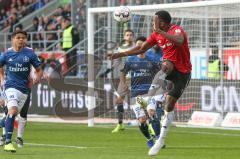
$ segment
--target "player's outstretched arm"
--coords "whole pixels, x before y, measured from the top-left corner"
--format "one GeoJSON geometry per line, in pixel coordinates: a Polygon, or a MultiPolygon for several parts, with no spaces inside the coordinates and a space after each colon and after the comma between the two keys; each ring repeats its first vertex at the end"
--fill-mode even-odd
{"type": "Polygon", "coordinates": [[[121,57],[130,56],[137,55],[145,52],[153,46],[152,44],[148,44],[147,42],[144,42],[142,46],[137,46],[132,49],[129,50],[124,52],[118,53],[108,54],[108,57],[111,59],[116,59],[121,57]]]}

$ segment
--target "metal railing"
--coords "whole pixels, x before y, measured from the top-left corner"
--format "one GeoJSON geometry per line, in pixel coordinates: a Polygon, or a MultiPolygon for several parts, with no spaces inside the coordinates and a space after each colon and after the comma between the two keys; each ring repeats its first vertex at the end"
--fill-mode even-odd
{"type": "MultiPolygon", "coordinates": [[[[62,36],[62,31],[42,31],[40,32],[28,32],[28,46],[32,48],[37,51],[52,51],[61,50],[61,49],[60,45],[62,41],[61,34],[62,36]],[[49,37],[54,37],[53,39],[49,39],[49,37]]],[[[11,33],[0,33],[0,37],[2,37],[2,39],[0,42],[0,51],[4,52],[7,48],[11,47],[11,33]]]]}

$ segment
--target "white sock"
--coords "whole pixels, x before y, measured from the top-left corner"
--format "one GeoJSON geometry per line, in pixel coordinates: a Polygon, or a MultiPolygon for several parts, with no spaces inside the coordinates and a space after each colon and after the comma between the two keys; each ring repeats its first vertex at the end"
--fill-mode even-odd
{"type": "MultiPolygon", "coordinates": [[[[6,135],[6,131],[5,127],[6,126],[2,127],[2,135],[6,135]]],[[[4,112],[3,117],[6,117],[6,114],[4,112]]]]}
{"type": "Polygon", "coordinates": [[[23,134],[25,129],[26,123],[27,122],[26,118],[23,118],[19,116],[18,121],[18,130],[17,137],[22,138],[23,136],[23,134]]]}
{"type": "Polygon", "coordinates": [[[174,116],[174,115],[173,111],[169,112],[166,112],[165,110],[165,114],[163,118],[161,130],[159,140],[164,140],[167,134],[169,128],[173,120],[174,116]]]}
{"type": "Polygon", "coordinates": [[[6,133],[5,127],[3,127],[2,130],[2,135],[5,135],[6,133]]]}

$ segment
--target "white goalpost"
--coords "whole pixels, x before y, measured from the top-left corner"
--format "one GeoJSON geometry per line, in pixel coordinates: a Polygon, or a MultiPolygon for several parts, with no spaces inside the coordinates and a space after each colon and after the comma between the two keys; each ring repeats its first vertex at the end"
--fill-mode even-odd
{"type": "MultiPolygon", "coordinates": [[[[132,29],[135,33],[135,38],[139,36],[144,36],[148,37],[152,31],[151,19],[155,12],[162,9],[169,11],[173,18],[172,22],[183,27],[187,34],[191,53],[191,61],[193,66],[192,75],[192,79],[188,87],[176,105],[175,110],[175,122],[186,122],[190,119],[193,111],[219,112],[223,118],[229,112],[235,112],[240,113],[240,25],[240,0],[215,0],[213,1],[207,1],[180,3],[147,5],[137,6],[127,6],[131,11],[132,16],[131,21],[123,25],[116,22],[113,18],[112,13],[118,7],[88,8],[88,18],[87,22],[88,30],[88,54],[100,57],[106,63],[110,63],[107,59],[107,51],[104,47],[109,41],[119,43],[122,39],[123,30],[127,28],[132,29]],[[220,78],[216,79],[208,78],[208,66],[209,58],[213,55],[218,55],[221,62],[220,66],[221,74],[220,78]],[[228,70],[224,70],[224,63],[228,66],[228,70]]],[[[91,88],[95,86],[94,79],[94,61],[93,56],[89,56],[88,63],[88,84],[89,90],[88,103],[89,115],[88,126],[94,126],[94,112],[100,110],[94,110],[95,104],[94,92],[91,88]]],[[[112,119],[116,118],[116,110],[114,109],[105,113],[101,114],[100,118],[107,119],[112,119]]],[[[129,119],[135,118],[133,117],[129,106],[125,106],[125,117],[129,119]]],[[[103,80],[108,84],[109,77],[103,80]]]]}

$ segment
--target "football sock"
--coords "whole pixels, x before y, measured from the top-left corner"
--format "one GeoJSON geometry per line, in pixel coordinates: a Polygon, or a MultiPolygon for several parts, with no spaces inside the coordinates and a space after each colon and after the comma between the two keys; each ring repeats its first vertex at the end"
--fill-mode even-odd
{"type": "Polygon", "coordinates": [[[5,123],[6,117],[5,115],[0,121],[0,126],[1,128],[5,127],[5,123]]]}
{"type": "Polygon", "coordinates": [[[6,122],[6,114],[4,114],[2,120],[2,135],[5,136],[6,134],[6,128],[5,130],[6,122]]]}
{"type": "Polygon", "coordinates": [[[6,134],[6,130],[4,126],[2,129],[2,135],[5,136],[6,134]]]}
{"type": "Polygon", "coordinates": [[[124,111],[123,104],[118,104],[117,106],[118,116],[118,120],[119,124],[122,124],[123,122],[123,117],[124,111]]]}
{"type": "Polygon", "coordinates": [[[155,117],[151,117],[150,120],[150,122],[155,133],[155,137],[156,135],[158,137],[160,133],[160,122],[159,118],[155,117]]]}
{"type": "Polygon", "coordinates": [[[164,111],[162,107],[157,106],[156,111],[157,115],[160,121],[162,119],[164,115],[164,111]]]}
{"type": "Polygon", "coordinates": [[[165,114],[163,118],[161,130],[160,135],[160,137],[158,138],[163,139],[165,138],[169,128],[173,120],[174,116],[174,115],[173,111],[169,112],[165,112],[165,114]]]}
{"type": "Polygon", "coordinates": [[[6,120],[6,126],[5,124],[6,128],[5,126],[6,132],[6,144],[11,143],[12,136],[13,132],[14,126],[15,115],[8,114],[6,120]]]}
{"type": "Polygon", "coordinates": [[[148,124],[146,123],[141,123],[139,126],[139,128],[142,133],[148,140],[151,139],[150,132],[149,134],[148,124]]]}
{"type": "Polygon", "coordinates": [[[24,129],[25,131],[26,122],[27,122],[26,118],[23,118],[19,116],[18,123],[18,130],[17,137],[22,138],[23,137],[24,129]]]}

